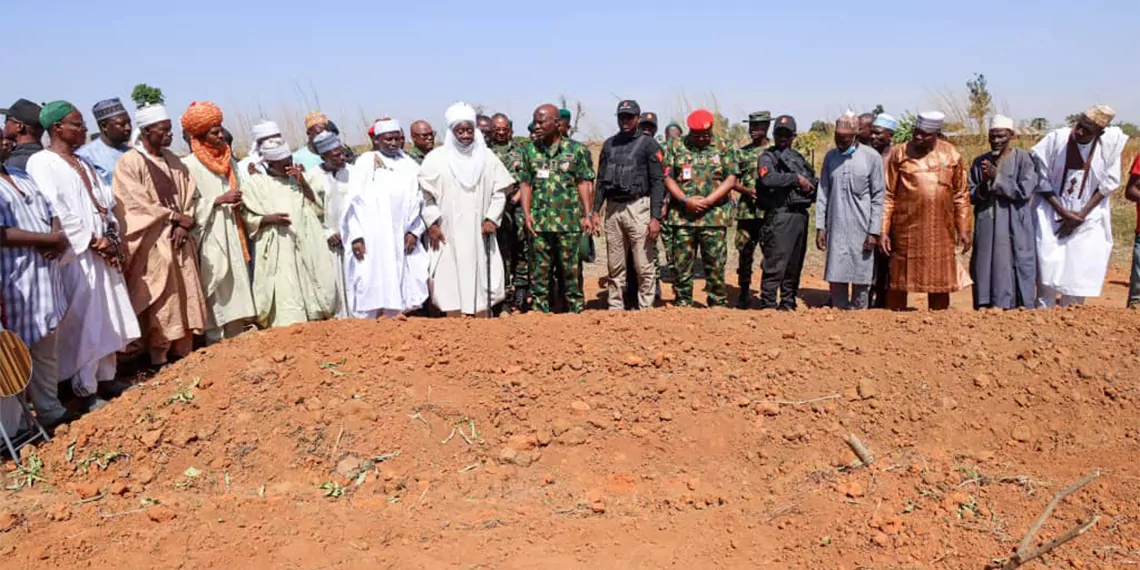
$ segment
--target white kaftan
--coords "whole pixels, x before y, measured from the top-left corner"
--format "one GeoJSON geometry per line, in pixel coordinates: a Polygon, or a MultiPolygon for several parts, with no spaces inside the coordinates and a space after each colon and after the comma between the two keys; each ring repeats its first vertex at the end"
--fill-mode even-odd
{"type": "Polygon", "coordinates": [[[115,198],[112,191],[85,161],[78,161],[92,185],[90,194],[81,176],[61,157],[49,149],[32,155],[27,164],[27,171],[51,203],[71,244],[71,250],[60,259],[64,293],[68,301],[68,309],[57,330],[58,342],[58,373],[61,378],[72,378],[73,391],[82,398],[96,393],[97,382],[114,380],[116,369],[116,353],[125,349],[129,343],[140,337],[139,324],[122,274],[89,248],[93,239],[102,237],[110,224],[118,225],[114,213],[115,198]],[[92,201],[92,194],[106,213],[106,219],[98,211],[92,201]]]}
{"type": "Polygon", "coordinates": [[[191,154],[182,160],[194,180],[198,193],[193,232],[199,243],[199,269],[207,305],[207,339],[221,340],[228,325],[251,321],[256,315],[249,272],[242,248],[239,232],[240,216],[231,204],[215,205],[215,200],[230,189],[228,177],[217,174],[205,167],[195,155],[191,154]]]}
{"type": "Polygon", "coordinates": [[[421,217],[422,197],[417,178],[421,167],[403,153],[394,159],[372,150],[357,159],[350,176],[351,185],[345,209],[342,233],[347,251],[346,288],[348,309],[352,316],[358,318],[373,318],[381,314],[401,313],[420,308],[428,296],[427,279],[429,259],[419,239],[425,228],[421,217]],[[351,243],[362,238],[366,248],[364,258],[359,261],[351,252],[351,243]],[[411,253],[405,253],[405,234],[413,234],[417,240],[411,253]]]}
{"type": "MultiPolygon", "coordinates": [[[[1102,134],[1094,152],[1084,192],[1070,194],[1065,192],[1074,181],[1076,190],[1081,187],[1082,170],[1066,170],[1066,153],[1072,129],[1064,128],[1051,132],[1032,149],[1044,172],[1039,174],[1040,181],[1035,205],[1039,282],[1043,289],[1071,297],[1095,297],[1101,294],[1113,245],[1109,195],[1120,187],[1121,155],[1128,138],[1119,128],[1110,127],[1102,134]],[[1106,196],[1071,235],[1063,238],[1056,236],[1060,225],[1055,211],[1045,198],[1049,194],[1056,194],[1067,208],[1073,211],[1082,211],[1095,191],[1106,196]]],[[[1087,159],[1092,144],[1080,148],[1082,158],[1087,159]]]]}
{"type": "Polygon", "coordinates": [[[495,235],[483,236],[481,228],[483,221],[488,220],[499,226],[506,201],[506,191],[515,181],[493,152],[482,146],[476,151],[484,153],[486,166],[473,189],[466,189],[450,170],[447,152],[433,152],[424,159],[419,179],[424,195],[423,221],[427,227],[438,222],[446,240],[439,250],[430,252],[433,303],[443,312],[459,311],[468,316],[487,311],[487,253],[489,244],[490,260],[491,302],[493,306],[505,298],[504,267],[495,235]]]}

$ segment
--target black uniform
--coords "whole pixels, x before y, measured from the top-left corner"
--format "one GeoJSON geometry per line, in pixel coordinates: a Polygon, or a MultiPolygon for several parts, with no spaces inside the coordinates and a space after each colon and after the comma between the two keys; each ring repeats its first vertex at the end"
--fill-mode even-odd
{"type": "Polygon", "coordinates": [[[761,284],[760,305],[762,309],[795,310],[800,280],[807,247],[809,210],[815,199],[818,182],[812,167],[800,153],[789,146],[785,151],[772,147],[762,153],[758,161],[758,199],[766,212],[761,240],[763,259],[761,265],[763,273],[761,284]],[[803,193],[798,183],[798,176],[805,176],[814,186],[809,194],[803,193]]]}
{"type": "MultiPolygon", "coordinates": [[[[654,138],[644,135],[639,131],[632,134],[620,133],[606,140],[600,153],[593,209],[595,213],[599,213],[605,201],[616,202],[629,202],[649,196],[650,200],[650,216],[660,222],[665,193],[661,148],[654,138]]],[[[637,297],[638,288],[637,281],[641,276],[635,275],[631,251],[626,251],[626,282],[624,288],[624,304],[627,309],[640,309],[637,297]]],[[[647,240],[646,247],[655,250],[655,243],[647,240]]],[[[655,274],[655,258],[651,255],[654,265],[655,274]]]]}

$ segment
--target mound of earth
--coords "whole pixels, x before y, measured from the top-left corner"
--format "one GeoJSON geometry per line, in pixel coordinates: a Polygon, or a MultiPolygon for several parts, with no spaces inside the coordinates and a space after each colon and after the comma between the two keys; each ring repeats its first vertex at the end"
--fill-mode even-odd
{"type": "Polygon", "coordinates": [[[58,432],[54,442],[26,452],[23,472],[10,467],[0,514],[0,561],[4,567],[89,568],[813,568],[980,568],[1010,553],[1056,492],[1098,469],[1103,475],[1061,503],[1038,537],[1043,542],[1097,515],[1097,526],[1044,558],[1052,567],[1115,568],[1140,563],[1137,380],[1140,376],[1140,312],[1087,308],[1046,312],[846,313],[820,309],[796,314],[666,309],[633,314],[531,315],[493,320],[334,321],[254,333],[195,353],[109,405],[58,432]],[[876,460],[862,467],[843,440],[852,434],[864,442],[876,460]]]}

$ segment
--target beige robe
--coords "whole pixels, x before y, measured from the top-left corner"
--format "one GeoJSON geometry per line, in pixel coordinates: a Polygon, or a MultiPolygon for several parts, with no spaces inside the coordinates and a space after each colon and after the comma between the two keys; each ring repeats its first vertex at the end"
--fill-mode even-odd
{"type": "Polygon", "coordinates": [[[215,200],[230,189],[228,178],[210,171],[192,153],[183,161],[195,182],[198,194],[195,215],[194,235],[198,242],[201,280],[207,303],[207,330],[216,332],[212,336],[219,338],[223,337],[221,330],[233,323],[240,324],[253,319],[256,315],[249,272],[243,253],[239,232],[240,216],[233,205],[214,206],[215,200]]]}
{"type": "Polygon", "coordinates": [[[321,222],[323,214],[324,183],[320,174],[305,172],[305,178],[315,195],[316,203],[305,198],[298,184],[268,175],[253,176],[242,181],[243,188],[244,218],[256,258],[254,264],[253,289],[258,324],[264,327],[280,327],[302,322],[328,319],[334,315],[336,307],[335,265],[329,253],[321,222]],[[291,223],[287,226],[261,226],[263,215],[288,213],[291,223]]]}
{"type": "Polygon", "coordinates": [[[188,341],[205,330],[205,305],[198,270],[198,244],[191,233],[182,248],[175,248],[171,239],[172,225],[169,220],[172,211],[194,218],[195,210],[195,187],[194,182],[182,161],[170,151],[164,149],[162,159],[145,156],[139,149],[131,149],[117,163],[112,187],[116,198],[115,212],[122,224],[122,241],[127,257],[127,263],[124,273],[132,305],[139,319],[145,346],[155,354],[176,343],[178,353],[184,354],[189,351],[188,341]]]}

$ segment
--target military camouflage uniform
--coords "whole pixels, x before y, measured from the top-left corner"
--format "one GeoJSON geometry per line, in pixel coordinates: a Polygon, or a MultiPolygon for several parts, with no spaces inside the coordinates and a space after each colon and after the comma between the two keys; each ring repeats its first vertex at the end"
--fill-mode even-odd
{"type": "MultiPolygon", "coordinates": [[[[742,291],[750,290],[755,252],[760,243],[760,234],[763,218],[763,211],[755,198],[748,195],[742,195],[736,208],[737,231],[735,238],[735,246],[739,253],[738,274],[738,284],[742,291]]],[[[739,168],[738,176],[740,185],[753,190],[758,186],[757,167],[759,155],[766,148],[753,142],[736,150],[736,156],[739,168]]]]}
{"type": "MultiPolygon", "coordinates": [[[[676,275],[676,268],[673,262],[673,254],[672,250],[673,242],[673,227],[668,224],[668,210],[662,220],[660,238],[662,242],[665,260],[664,265],[659,265],[658,270],[658,279],[665,280],[674,280],[676,275]],[[665,274],[668,273],[669,277],[666,279],[665,274]]],[[[681,139],[672,139],[674,140],[661,143],[662,149],[666,156],[668,156],[669,149],[680,143],[681,139]]],[[[668,207],[674,200],[671,194],[667,191],[665,197],[666,206],[668,207]]],[[[670,172],[668,163],[663,163],[664,176],[669,177],[670,172]]],[[[674,294],[676,290],[674,286],[674,294]]]]}
{"type": "MultiPolygon", "coordinates": [[[[497,232],[497,239],[506,269],[508,300],[515,304],[516,308],[522,309],[530,290],[529,273],[530,240],[526,231],[521,204],[508,199],[500,226],[497,232]]],[[[516,180],[520,179],[520,170],[523,164],[522,147],[513,140],[505,144],[490,147],[509,172],[516,180]]],[[[520,198],[516,193],[515,198],[520,198]]]]}
{"type": "Polygon", "coordinates": [[[422,164],[423,161],[427,153],[422,152],[419,148],[413,145],[411,149],[405,153],[411,158],[418,164],[422,164]]]}
{"type": "Polygon", "coordinates": [[[556,145],[548,147],[539,142],[521,147],[522,164],[519,170],[519,181],[532,185],[531,215],[536,236],[532,237],[530,261],[531,285],[535,309],[547,313],[551,312],[555,290],[564,290],[569,312],[578,313],[584,309],[584,296],[581,285],[579,250],[583,234],[581,221],[588,212],[583,208],[577,189],[577,182],[591,180],[595,177],[589,152],[584,146],[563,137],[556,145]],[[562,283],[555,283],[555,276],[560,273],[562,283]]]}
{"type": "MultiPolygon", "coordinates": [[[[665,222],[672,227],[673,262],[676,272],[674,286],[677,306],[691,306],[695,258],[699,247],[706,274],[706,289],[709,306],[724,306],[726,302],[725,267],[727,259],[727,230],[732,214],[729,197],[725,196],[722,200],[702,214],[692,214],[685,210],[682,203],[672,202],[665,222]]],[[[686,141],[667,148],[664,164],[668,176],[676,181],[686,197],[710,196],[728,176],[737,174],[738,170],[734,150],[719,140],[714,140],[708,147],[698,150],[686,141]]]]}

